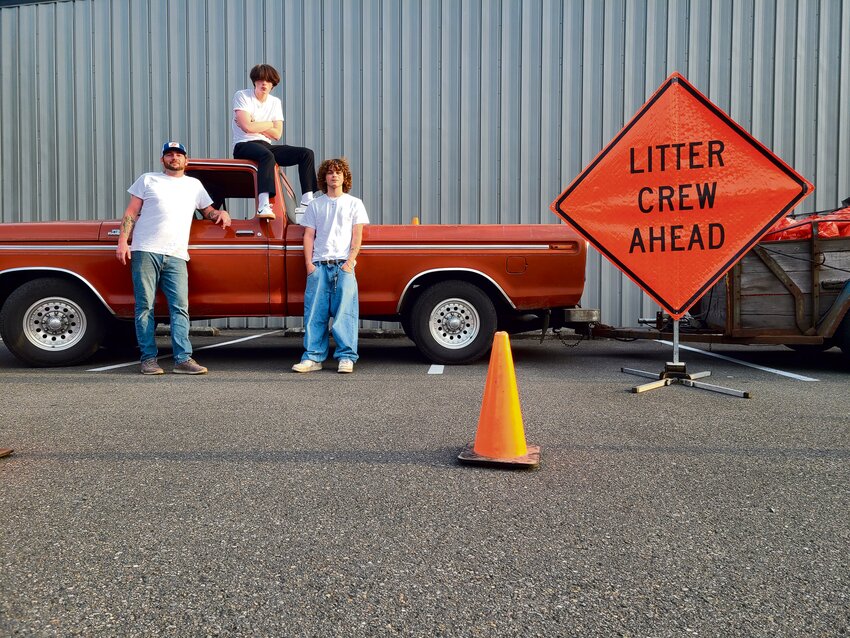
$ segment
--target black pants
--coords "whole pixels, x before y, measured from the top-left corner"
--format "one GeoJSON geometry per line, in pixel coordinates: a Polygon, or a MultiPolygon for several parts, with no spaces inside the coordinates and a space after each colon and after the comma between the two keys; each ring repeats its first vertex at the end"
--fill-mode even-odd
{"type": "Polygon", "coordinates": [[[319,190],[315,166],[314,153],[310,148],[282,145],[274,145],[261,141],[249,141],[236,144],[233,151],[234,158],[252,160],[258,162],[258,193],[267,192],[272,196],[276,194],[274,176],[275,165],[287,167],[298,165],[300,183],[302,194],[319,190]]]}

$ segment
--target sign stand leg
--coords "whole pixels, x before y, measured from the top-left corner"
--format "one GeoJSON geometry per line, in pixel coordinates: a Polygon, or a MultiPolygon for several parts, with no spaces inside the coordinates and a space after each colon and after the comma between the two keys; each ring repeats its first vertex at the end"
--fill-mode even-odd
{"type": "Polygon", "coordinates": [[[698,381],[697,380],[711,375],[711,371],[705,371],[687,374],[686,364],[679,361],[679,319],[675,319],[673,326],[673,361],[665,364],[664,370],[660,373],[655,373],[629,368],[621,368],[621,372],[657,380],[631,388],[633,393],[640,393],[675,384],[679,384],[689,387],[696,388],[742,398],[750,398],[749,392],[724,387],[698,381]]]}

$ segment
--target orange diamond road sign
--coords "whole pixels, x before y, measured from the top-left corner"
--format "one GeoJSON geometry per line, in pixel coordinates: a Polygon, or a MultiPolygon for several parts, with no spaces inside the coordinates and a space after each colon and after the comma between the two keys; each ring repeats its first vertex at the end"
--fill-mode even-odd
{"type": "Polygon", "coordinates": [[[551,209],[573,227],[676,319],[680,317],[775,224],[812,191],[814,187],[732,120],[682,76],[674,72],[622,130],[553,203],[551,209]]]}

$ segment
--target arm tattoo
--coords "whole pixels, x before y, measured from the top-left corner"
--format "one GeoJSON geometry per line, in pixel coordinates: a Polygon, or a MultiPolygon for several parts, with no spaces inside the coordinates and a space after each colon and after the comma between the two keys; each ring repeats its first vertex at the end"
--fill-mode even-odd
{"type": "Polygon", "coordinates": [[[129,237],[131,233],[136,221],[133,217],[125,216],[122,221],[121,226],[121,234],[129,237]]]}

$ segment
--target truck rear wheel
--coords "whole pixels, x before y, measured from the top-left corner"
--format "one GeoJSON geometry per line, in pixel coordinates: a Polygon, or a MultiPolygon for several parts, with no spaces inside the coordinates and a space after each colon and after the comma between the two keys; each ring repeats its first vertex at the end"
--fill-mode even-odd
{"type": "Polygon", "coordinates": [[[494,304],[485,292],[473,284],[463,281],[453,280],[435,284],[423,292],[413,306],[409,319],[414,342],[425,357],[434,362],[444,364],[466,364],[477,360],[487,352],[491,345],[497,322],[494,304]]]}
{"type": "Polygon", "coordinates": [[[16,357],[29,365],[41,367],[73,365],[91,357],[97,350],[103,338],[103,320],[100,308],[89,292],[77,283],[57,278],[45,278],[27,282],[10,294],[0,312],[0,333],[5,344],[16,357]]]}

